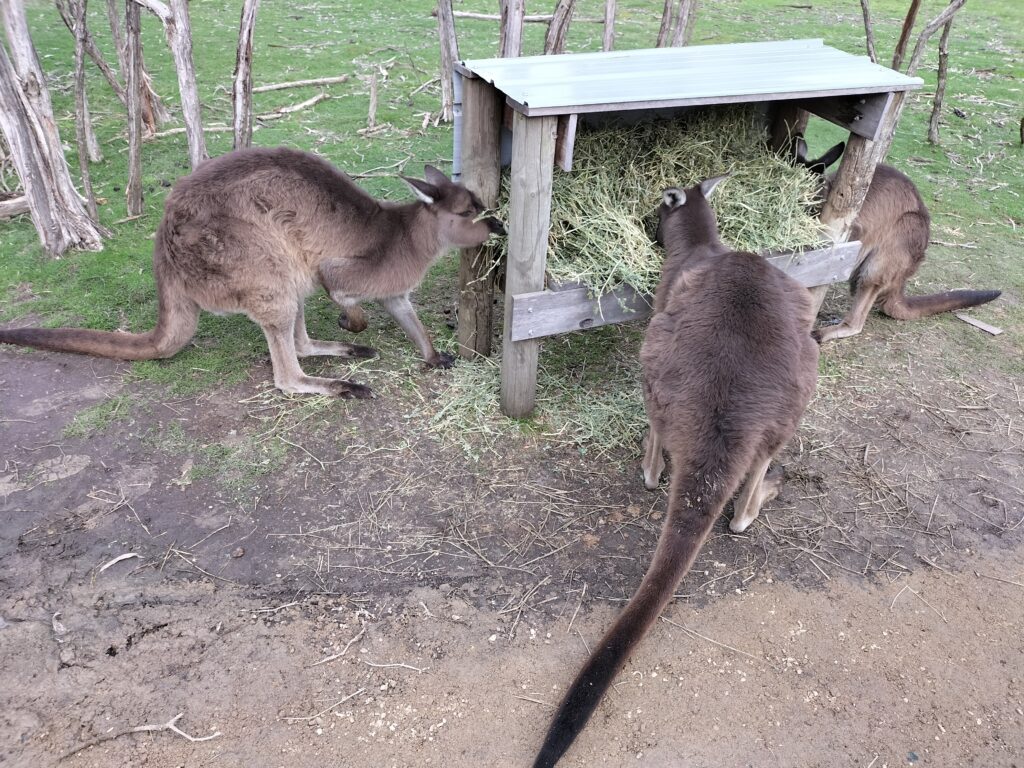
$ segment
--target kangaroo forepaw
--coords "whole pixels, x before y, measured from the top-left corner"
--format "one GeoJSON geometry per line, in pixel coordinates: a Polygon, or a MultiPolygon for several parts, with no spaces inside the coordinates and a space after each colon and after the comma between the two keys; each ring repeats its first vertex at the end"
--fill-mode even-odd
{"type": "Polygon", "coordinates": [[[820,345],[823,341],[823,330],[819,328],[818,329],[814,329],[811,333],[812,338],[820,345]]]}
{"type": "Polygon", "coordinates": [[[343,329],[353,333],[359,333],[363,331],[368,327],[368,323],[364,314],[360,313],[354,317],[350,317],[344,310],[339,314],[338,321],[338,325],[343,329]]]}
{"type": "Polygon", "coordinates": [[[433,358],[425,361],[425,365],[430,368],[450,369],[455,363],[456,359],[454,355],[444,352],[437,352],[433,358]]]}
{"type": "Polygon", "coordinates": [[[343,380],[335,380],[329,386],[332,395],[344,399],[370,399],[374,397],[373,390],[366,386],[343,380]]]}

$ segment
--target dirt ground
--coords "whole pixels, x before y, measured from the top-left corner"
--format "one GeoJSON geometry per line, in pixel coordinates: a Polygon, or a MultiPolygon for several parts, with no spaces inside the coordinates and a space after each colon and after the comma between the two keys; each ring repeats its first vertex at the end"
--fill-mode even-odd
{"type": "MultiPolygon", "coordinates": [[[[168,402],[152,385],[134,384],[124,363],[6,348],[0,351],[0,763],[13,766],[528,766],[561,691],[639,580],[658,533],[665,495],[642,490],[634,454],[596,456],[542,441],[512,440],[477,460],[441,444],[404,410],[377,401],[337,404],[279,430],[294,400],[269,393],[266,361],[240,386],[168,402]],[[77,413],[128,396],[127,412],[94,431],[66,431],[77,413]],[[234,439],[270,469],[248,473],[211,457],[234,439]],[[181,713],[177,726],[200,743],[170,731],[125,734],[132,727],[165,724],[181,713]]],[[[748,534],[733,537],[722,520],[673,603],[631,660],[564,764],[568,766],[1024,766],[1024,579],[1021,475],[1024,413],[1017,382],[996,370],[951,372],[926,354],[951,332],[948,317],[907,325],[874,318],[863,336],[826,348],[845,364],[842,376],[824,376],[799,438],[786,452],[787,484],[748,534]]],[[[415,373],[410,399],[436,398],[444,373],[415,373]]]]}

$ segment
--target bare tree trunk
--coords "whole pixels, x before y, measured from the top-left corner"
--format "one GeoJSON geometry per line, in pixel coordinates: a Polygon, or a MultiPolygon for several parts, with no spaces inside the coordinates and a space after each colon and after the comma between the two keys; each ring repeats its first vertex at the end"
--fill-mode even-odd
{"type": "Polygon", "coordinates": [[[933,106],[929,122],[928,141],[933,144],[938,144],[940,140],[939,133],[939,125],[948,75],[948,43],[953,23],[953,18],[945,23],[939,45],[937,83],[933,106]]]}
{"type": "Polygon", "coordinates": [[[603,51],[610,51],[614,48],[615,27],[616,5],[616,0],[605,0],[604,21],[604,28],[602,48],[603,51]]]}
{"type": "Polygon", "coordinates": [[[697,0],[680,0],[676,24],[671,43],[673,47],[688,45],[692,34],[692,28],[695,20],[697,7],[697,0]]]}
{"type": "Polygon", "coordinates": [[[911,0],[911,4],[904,20],[900,36],[895,49],[891,67],[898,72],[902,65],[909,39],[919,11],[920,10],[921,0],[911,0]]]}
{"type": "Polygon", "coordinates": [[[133,0],[125,0],[126,15],[125,19],[128,113],[127,127],[128,141],[128,180],[126,186],[126,207],[129,216],[137,216],[142,214],[141,159],[142,127],[140,87],[142,83],[140,23],[140,8],[133,0]]]}
{"type": "Polygon", "coordinates": [[[559,54],[564,52],[569,27],[575,7],[576,0],[558,0],[548,27],[544,48],[544,54],[559,54]]]}
{"type": "MultiPolygon", "coordinates": [[[[153,88],[151,79],[145,68],[144,59],[140,59],[142,71],[141,94],[143,107],[142,119],[148,134],[155,133],[159,127],[169,121],[171,116],[169,111],[153,88]]],[[[112,37],[118,58],[120,75],[123,81],[127,83],[127,75],[128,65],[126,55],[126,44],[120,22],[121,14],[118,5],[118,0],[106,0],[107,12],[112,37]]],[[[121,102],[127,106],[127,101],[123,97],[121,102]]]]}
{"type": "Polygon", "coordinates": [[[663,47],[668,43],[673,23],[673,9],[674,5],[673,0],[665,0],[656,45],[658,47],[663,47]]]}
{"type": "Polygon", "coordinates": [[[874,31],[874,27],[869,4],[869,0],[860,0],[864,21],[867,52],[871,61],[876,64],[878,60],[875,46],[874,31]]]}
{"type": "Polygon", "coordinates": [[[453,13],[452,0],[438,0],[437,13],[441,55],[441,71],[440,75],[442,95],[442,110],[441,119],[446,122],[450,122],[454,116],[454,89],[453,82],[455,61],[459,59],[458,46],[453,13]]]}
{"type": "MultiPolygon", "coordinates": [[[[891,146],[896,126],[904,108],[907,92],[898,92],[893,95],[893,100],[880,128],[880,137],[871,147],[874,163],[883,161],[891,146]]],[[[909,76],[914,76],[923,56],[926,44],[938,29],[950,21],[953,17],[965,4],[966,0],[951,0],[948,6],[925,26],[920,35],[905,72],[909,76]]]]}
{"type": "Polygon", "coordinates": [[[90,156],[88,134],[92,133],[86,99],[85,80],[85,56],[87,0],[72,0],[73,4],[75,41],[74,66],[74,83],[76,114],[76,139],[82,188],[86,202],[86,206],[89,216],[94,222],[98,222],[98,213],[92,186],[89,165],[90,156]]]}
{"type": "Polygon", "coordinates": [[[154,13],[162,22],[167,40],[175,63],[181,99],[182,113],[189,150],[191,166],[194,170],[208,156],[202,126],[200,105],[192,54],[191,29],[188,11],[188,0],[169,0],[170,8],[160,0],[133,0],[139,5],[154,13]]]}
{"type": "Polygon", "coordinates": [[[234,150],[251,146],[252,130],[252,45],[256,16],[260,0],[244,0],[241,18],[232,96],[234,119],[234,150]]]}
{"type": "Polygon", "coordinates": [[[0,128],[10,148],[13,162],[23,185],[31,216],[44,247],[49,254],[57,256],[74,247],[92,250],[102,250],[101,234],[84,207],[82,199],[73,185],[53,117],[49,96],[36,53],[30,39],[22,4],[0,3],[10,56],[4,46],[0,44],[0,128]]]}
{"type": "Polygon", "coordinates": [[[525,13],[525,0],[501,0],[500,5],[501,20],[500,25],[500,34],[499,57],[516,57],[521,56],[523,20],[525,13]]]}

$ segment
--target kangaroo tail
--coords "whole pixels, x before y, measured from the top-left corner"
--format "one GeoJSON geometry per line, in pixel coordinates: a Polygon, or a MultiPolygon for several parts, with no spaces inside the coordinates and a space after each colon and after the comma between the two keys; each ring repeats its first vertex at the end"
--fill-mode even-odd
{"type": "Polygon", "coordinates": [[[168,357],[180,350],[194,334],[198,321],[199,307],[175,285],[158,284],[159,310],[157,326],[151,331],[141,334],[70,328],[45,329],[39,328],[0,329],[0,342],[54,351],[77,353],[124,360],[144,360],[168,357]]]}
{"type": "Polygon", "coordinates": [[[726,502],[734,492],[741,478],[715,483],[700,479],[699,475],[682,476],[677,470],[673,479],[666,522],[651,564],[640,586],[615,623],[602,639],[571,685],[556,713],[533,768],[552,768],[568,749],[585,725],[625,661],[672,597],[676,586],[691,566],[699,550],[726,502]]]}
{"type": "Polygon", "coordinates": [[[881,308],[886,315],[899,320],[913,320],[947,311],[972,307],[992,301],[1001,295],[1001,290],[954,290],[942,293],[916,296],[894,295],[884,301],[881,308]]]}

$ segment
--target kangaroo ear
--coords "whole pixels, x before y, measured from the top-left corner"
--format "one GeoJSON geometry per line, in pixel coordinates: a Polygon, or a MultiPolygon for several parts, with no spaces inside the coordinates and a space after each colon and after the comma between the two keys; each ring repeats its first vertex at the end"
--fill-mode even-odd
{"type": "Polygon", "coordinates": [[[682,206],[686,200],[686,193],[681,189],[674,187],[663,190],[663,204],[670,209],[682,206]]]}
{"type": "Polygon", "coordinates": [[[432,184],[422,180],[401,176],[402,180],[406,182],[415,194],[418,199],[427,204],[433,204],[440,196],[440,190],[432,184]]]}
{"type": "Polygon", "coordinates": [[[705,199],[709,199],[716,187],[723,181],[729,178],[730,174],[726,174],[707,179],[701,182],[699,185],[700,190],[705,199]]]}
{"type": "Polygon", "coordinates": [[[437,187],[443,187],[446,183],[451,183],[449,177],[435,167],[429,164],[424,167],[424,176],[427,182],[437,187]]]}

